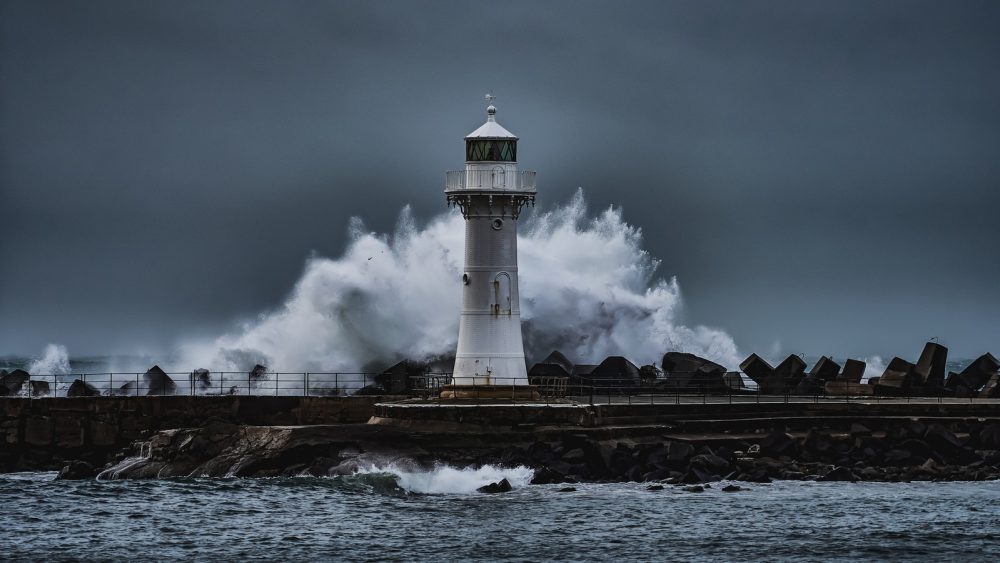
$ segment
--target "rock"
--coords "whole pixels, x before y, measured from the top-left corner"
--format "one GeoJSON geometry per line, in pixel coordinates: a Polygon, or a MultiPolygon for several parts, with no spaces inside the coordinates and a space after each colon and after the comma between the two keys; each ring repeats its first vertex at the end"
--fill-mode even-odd
{"type": "Polygon", "coordinates": [[[993,374],[978,395],[981,398],[1000,398],[1000,374],[993,374]]]}
{"type": "Polygon", "coordinates": [[[876,387],[881,390],[884,394],[897,394],[902,391],[910,389],[923,382],[921,377],[915,372],[915,365],[898,357],[894,357],[890,362],[883,373],[879,378],[876,387]]]}
{"type": "Polygon", "coordinates": [[[760,443],[760,450],[763,455],[773,457],[779,457],[783,455],[793,456],[798,447],[794,437],[787,433],[775,431],[766,436],[760,443]]]}
{"type": "Polygon", "coordinates": [[[823,382],[834,380],[840,373],[841,366],[835,362],[830,358],[826,356],[822,356],[818,362],[813,367],[810,371],[809,376],[823,382]]]}
{"type": "Polygon", "coordinates": [[[668,352],[663,357],[661,363],[665,378],[662,387],[668,389],[696,392],[716,392],[723,393],[729,390],[724,380],[727,371],[723,366],[692,354],[677,352],[668,352]]]}
{"type": "Polygon", "coordinates": [[[806,365],[802,358],[794,354],[789,356],[774,368],[773,377],[776,381],[775,385],[779,385],[781,389],[780,393],[786,393],[796,388],[801,380],[803,379],[806,365]]]}
{"type": "Polygon", "coordinates": [[[569,450],[562,455],[562,460],[567,463],[573,464],[582,463],[586,461],[586,455],[582,448],[575,448],[570,450],[569,450]]]}
{"type": "Polygon", "coordinates": [[[29,385],[30,397],[41,397],[48,396],[51,392],[49,381],[39,380],[30,380],[29,385]]]}
{"type": "Polygon", "coordinates": [[[500,493],[509,492],[513,489],[508,480],[505,478],[500,481],[488,484],[478,488],[477,491],[481,493],[493,494],[500,493]]]}
{"type": "Polygon", "coordinates": [[[618,389],[639,387],[641,382],[638,368],[632,362],[621,356],[609,356],[591,371],[586,380],[596,387],[618,389]]]}
{"type": "Polygon", "coordinates": [[[801,379],[795,388],[795,395],[814,396],[823,394],[825,389],[825,384],[823,380],[812,375],[808,375],[801,379]]]}
{"type": "Polygon", "coordinates": [[[720,490],[723,492],[738,492],[744,490],[739,486],[734,484],[730,484],[725,486],[720,490]]]}
{"type": "Polygon", "coordinates": [[[840,481],[847,481],[854,482],[860,480],[848,467],[838,466],[817,479],[817,481],[829,482],[840,481]]]}
{"type": "Polygon", "coordinates": [[[862,424],[858,423],[852,423],[850,426],[850,433],[852,437],[868,437],[872,435],[872,431],[866,426],[862,424]]]}
{"type": "Polygon", "coordinates": [[[927,342],[915,366],[915,371],[921,379],[921,384],[925,387],[936,389],[940,389],[944,388],[945,382],[945,370],[947,361],[948,349],[945,347],[933,342],[927,342]]]}
{"type": "Polygon", "coordinates": [[[56,478],[58,480],[80,480],[91,479],[97,476],[98,471],[94,466],[89,463],[82,461],[72,461],[61,469],[56,478]]]}
{"type": "Polygon", "coordinates": [[[192,389],[197,389],[202,391],[206,391],[212,388],[212,382],[209,370],[202,368],[193,371],[190,375],[190,384],[192,389]]]}
{"type": "Polygon", "coordinates": [[[771,390],[766,389],[771,379],[774,368],[759,356],[753,353],[740,363],[740,370],[756,383],[761,392],[767,393],[771,390]]]}
{"type": "Polygon", "coordinates": [[[723,377],[724,382],[729,390],[741,390],[747,388],[739,372],[727,372],[723,377]]]}
{"type": "Polygon", "coordinates": [[[565,482],[565,478],[564,474],[558,472],[548,467],[542,467],[535,470],[534,475],[531,481],[531,484],[556,484],[565,482]]]}
{"type": "Polygon", "coordinates": [[[562,366],[554,363],[535,363],[528,372],[530,382],[534,385],[543,385],[546,378],[569,378],[571,373],[562,366]]]}
{"type": "Polygon", "coordinates": [[[176,390],[176,384],[159,366],[155,365],[144,374],[143,378],[147,391],[146,396],[173,395],[176,390]]]}
{"type": "Polygon", "coordinates": [[[714,454],[700,454],[691,458],[690,465],[709,471],[716,473],[722,473],[729,469],[730,465],[728,461],[714,454]]]}
{"type": "Polygon", "coordinates": [[[573,487],[565,487],[558,489],[557,493],[558,492],[576,492],[577,489],[573,487]]]}
{"type": "Polygon", "coordinates": [[[643,385],[653,385],[661,378],[662,374],[661,370],[651,363],[647,365],[644,365],[639,368],[640,379],[643,385]]]}
{"type": "Polygon", "coordinates": [[[704,487],[700,485],[691,485],[693,486],[688,486],[683,488],[684,491],[689,492],[696,493],[700,493],[705,491],[704,487]]]}
{"type": "Polygon", "coordinates": [[[17,395],[22,389],[25,383],[29,381],[30,375],[25,371],[18,368],[13,371],[0,376],[0,395],[17,395]]]}
{"type": "Polygon", "coordinates": [[[690,459],[694,452],[694,447],[685,442],[674,441],[668,443],[668,455],[667,459],[669,463],[675,466],[681,464],[686,464],[688,459],[690,459]]]}
{"type": "Polygon", "coordinates": [[[76,379],[68,388],[66,394],[67,397],[85,397],[98,396],[101,394],[99,390],[92,385],[86,383],[80,379],[76,379]]]}
{"type": "Polygon", "coordinates": [[[382,394],[405,394],[419,385],[429,372],[430,368],[428,364],[405,359],[398,362],[374,377],[378,387],[382,390],[382,394]]]}
{"type": "Polygon", "coordinates": [[[566,373],[572,373],[575,364],[567,358],[560,350],[553,350],[548,356],[539,363],[546,364],[552,364],[560,366],[566,373]]]}
{"type": "Polygon", "coordinates": [[[846,359],[843,369],[838,379],[855,383],[860,383],[866,368],[866,362],[853,359],[846,359]]]}
{"type": "Polygon", "coordinates": [[[961,372],[960,377],[965,386],[974,391],[981,389],[989,380],[994,375],[1000,370],[1000,361],[987,352],[974,361],[961,372]]]}
{"type": "Polygon", "coordinates": [[[664,489],[664,485],[660,485],[656,484],[658,485],[651,485],[646,488],[647,490],[652,491],[659,491],[664,489]]]}

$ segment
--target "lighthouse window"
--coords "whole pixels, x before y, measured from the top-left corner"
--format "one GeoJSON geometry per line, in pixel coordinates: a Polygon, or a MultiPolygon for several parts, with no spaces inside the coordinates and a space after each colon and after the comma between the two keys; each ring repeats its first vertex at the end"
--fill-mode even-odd
{"type": "Polygon", "coordinates": [[[467,161],[505,161],[512,162],[516,161],[516,141],[494,140],[471,140],[467,142],[467,161]]]}

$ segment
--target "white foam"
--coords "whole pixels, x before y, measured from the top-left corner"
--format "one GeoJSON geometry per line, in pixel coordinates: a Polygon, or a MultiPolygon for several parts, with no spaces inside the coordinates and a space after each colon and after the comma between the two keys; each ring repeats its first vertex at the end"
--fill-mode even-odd
{"type": "Polygon", "coordinates": [[[413,471],[404,469],[394,463],[382,466],[374,465],[358,470],[355,474],[390,474],[396,476],[398,485],[409,492],[425,494],[466,494],[475,493],[479,487],[507,479],[511,486],[516,489],[529,485],[534,474],[534,470],[523,466],[508,468],[490,465],[484,465],[477,468],[458,469],[447,465],[440,465],[429,471],[413,471]]]}
{"type": "MultiPolygon", "coordinates": [[[[247,371],[257,362],[279,371],[346,372],[374,364],[384,365],[402,358],[425,359],[454,354],[458,330],[465,223],[457,211],[439,215],[418,229],[408,207],[403,208],[394,235],[368,232],[359,218],[350,222],[351,241],[340,259],[311,258],[285,304],[214,340],[184,343],[174,368],[181,371],[204,367],[214,370],[247,371]]],[[[520,284],[525,341],[528,354],[538,359],[558,348],[577,363],[595,363],[610,355],[624,355],[639,364],[658,362],[665,351],[678,350],[699,354],[733,369],[740,356],[732,339],[723,331],[700,326],[688,327],[678,322],[682,301],[677,280],[655,277],[660,262],[642,249],[641,229],[623,221],[620,209],[609,208],[591,219],[581,190],[567,204],[525,219],[519,237],[520,284]]]]}
{"type": "Polygon", "coordinates": [[[43,357],[33,361],[27,368],[28,374],[39,375],[60,375],[70,373],[70,366],[68,353],[66,347],[58,344],[47,344],[43,357]]]}

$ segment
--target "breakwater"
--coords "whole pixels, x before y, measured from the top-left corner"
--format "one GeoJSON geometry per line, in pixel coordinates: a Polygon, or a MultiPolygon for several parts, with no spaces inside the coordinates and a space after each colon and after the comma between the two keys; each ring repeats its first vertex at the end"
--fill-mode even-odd
{"type": "Polygon", "coordinates": [[[72,398],[37,398],[0,397],[0,471],[12,471],[60,469],[68,460],[82,460],[98,466],[103,465],[116,452],[155,431],[176,428],[201,427],[213,420],[246,425],[301,425],[362,423],[370,419],[375,403],[400,398],[388,396],[323,397],[209,396],[174,396],[114,397],[99,396],[72,398]]]}

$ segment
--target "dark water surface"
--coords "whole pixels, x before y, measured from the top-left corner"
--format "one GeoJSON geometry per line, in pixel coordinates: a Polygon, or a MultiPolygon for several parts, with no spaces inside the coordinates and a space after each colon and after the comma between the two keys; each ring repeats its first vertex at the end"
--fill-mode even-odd
{"type": "MultiPolygon", "coordinates": [[[[863,560],[882,559],[936,561],[996,560],[1000,555],[1000,483],[849,484],[845,483],[779,482],[736,493],[722,493],[719,485],[703,493],[688,493],[672,487],[653,492],[638,484],[582,484],[572,493],[558,493],[559,486],[520,486],[510,493],[492,496],[473,493],[418,494],[399,488],[398,483],[427,491],[416,477],[376,473],[345,478],[221,479],[95,482],[52,481],[52,473],[0,475],[0,558],[15,560],[127,559],[246,560],[251,559],[310,560],[339,558],[369,560],[437,560],[504,559],[533,560],[863,560]]],[[[455,490],[468,490],[468,476],[457,471],[439,475],[432,489],[463,481],[455,490]]]]}

